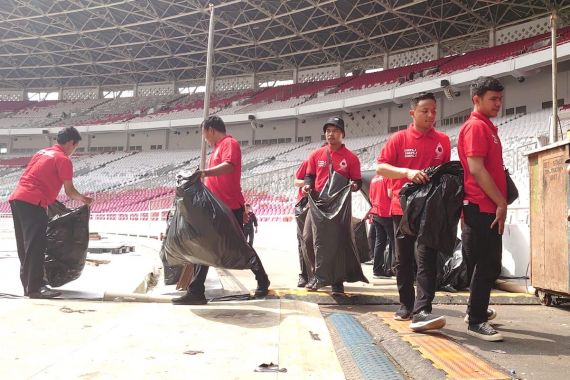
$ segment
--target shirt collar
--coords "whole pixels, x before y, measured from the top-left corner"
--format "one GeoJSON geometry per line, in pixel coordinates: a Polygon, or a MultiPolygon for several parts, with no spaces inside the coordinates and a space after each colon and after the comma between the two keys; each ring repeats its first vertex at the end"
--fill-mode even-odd
{"type": "Polygon", "coordinates": [[[338,150],[334,151],[330,149],[330,145],[327,145],[326,147],[328,151],[332,154],[335,153],[339,153],[345,149],[346,149],[345,144],[342,144],[340,148],[338,150]]]}
{"type": "Polygon", "coordinates": [[[51,147],[56,150],[57,150],[62,153],[65,154],[65,152],[62,146],[58,144],[55,144],[51,147]]]}
{"type": "Polygon", "coordinates": [[[474,111],[471,113],[471,117],[478,119],[482,121],[495,132],[499,131],[498,130],[498,129],[488,117],[481,113],[474,111]]]}
{"type": "Polygon", "coordinates": [[[408,128],[408,131],[414,138],[419,139],[425,136],[428,137],[432,137],[435,133],[435,131],[433,127],[428,131],[425,134],[419,131],[415,128],[413,123],[411,123],[408,128]]]}
{"type": "Polygon", "coordinates": [[[231,138],[232,136],[228,134],[227,133],[224,137],[215,144],[215,148],[217,148],[222,142],[223,141],[228,138],[231,138]]]}

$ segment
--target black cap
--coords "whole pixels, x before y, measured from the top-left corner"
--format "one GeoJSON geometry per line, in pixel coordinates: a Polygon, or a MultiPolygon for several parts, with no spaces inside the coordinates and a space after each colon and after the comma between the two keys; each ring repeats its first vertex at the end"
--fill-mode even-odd
{"type": "Polygon", "coordinates": [[[323,132],[326,132],[326,127],[330,125],[334,126],[338,128],[342,131],[343,137],[345,136],[345,128],[343,119],[339,117],[330,117],[326,122],[323,127],[323,132]]]}

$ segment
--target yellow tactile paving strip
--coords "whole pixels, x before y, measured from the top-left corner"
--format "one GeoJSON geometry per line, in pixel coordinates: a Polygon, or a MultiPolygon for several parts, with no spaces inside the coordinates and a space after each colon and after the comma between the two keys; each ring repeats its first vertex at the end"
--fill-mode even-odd
{"type": "Polygon", "coordinates": [[[485,361],[464,348],[459,344],[453,341],[444,334],[439,333],[427,334],[421,334],[415,333],[409,329],[409,322],[395,321],[391,312],[379,312],[374,314],[376,315],[400,335],[401,339],[407,342],[425,358],[431,361],[435,367],[445,372],[448,379],[463,380],[477,380],[481,379],[494,380],[507,380],[511,377],[494,368],[485,361]]]}
{"type": "MultiPolygon", "coordinates": [[[[270,294],[277,296],[289,295],[302,296],[312,295],[321,296],[330,296],[331,292],[329,287],[318,291],[309,291],[303,288],[291,288],[289,289],[271,289],[270,294]]],[[[355,296],[359,295],[374,296],[398,296],[397,290],[367,288],[357,289],[359,290],[346,288],[346,296],[355,296]]],[[[505,297],[512,298],[517,297],[532,298],[536,298],[534,295],[522,293],[512,293],[500,291],[496,292],[492,292],[491,297],[505,297]]],[[[437,292],[435,296],[451,296],[449,297],[461,296],[468,297],[470,293],[466,292],[449,293],[443,292],[437,292]]]]}

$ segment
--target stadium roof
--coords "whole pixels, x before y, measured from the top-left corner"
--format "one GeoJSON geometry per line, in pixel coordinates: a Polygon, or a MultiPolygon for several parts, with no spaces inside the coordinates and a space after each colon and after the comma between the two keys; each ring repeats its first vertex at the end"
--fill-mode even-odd
{"type": "Polygon", "coordinates": [[[570,0],[502,0],[297,0],[287,1],[265,0],[61,0],[1,0],[0,5],[0,88],[35,88],[106,85],[172,81],[189,81],[205,77],[205,69],[209,15],[207,8],[209,1],[215,5],[215,77],[258,73],[271,73],[340,63],[346,70],[372,61],[381,66],[384,54],[439,43],[444,55],[488,46],[488,30],[547,16],[552,6],[558,7],[564,23],[570,8],[570,0]]]}

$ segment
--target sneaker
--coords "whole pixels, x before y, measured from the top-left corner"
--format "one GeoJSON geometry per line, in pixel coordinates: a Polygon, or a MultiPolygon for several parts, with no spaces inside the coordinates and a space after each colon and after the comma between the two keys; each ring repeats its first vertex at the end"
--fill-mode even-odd
{"type": "MultiPolygon", "coordinates": [[[[495,309],[489,308],[487,311],[487,320],[489,321],[494,319],[497,315],[497,313],[495,309]]],[[[467,314],[464,318],[464,321],[467,325],[469,322],[469,315],[467,314]]]]}
{"type": "Polygon", "coordinates": [[[343,283],[339,283],[337,284],[333,284],[332,287],[332,293],[335,294],[344,294],[344,287],[343,283]]]}
{"type": "Polygon", "coordinates": [[[207,301],[204,295],[205,294],[198,294],[190,292],[187,292],[186,294],[180,297],[173,298],[171,301],[174,305],[202,305],[207,304],[207,301]]]}
{"type": "Polygon", "coordinates": [[[297,287],[302,288],[304,288],[307,284],[307,278],[302,275],[299,275],[298,284],[297,282],[297,287]]]}
{"type": "Polygon", "coordinates": [[[487,341],[503,341],[503,336],[498,332],[488,323],[484,322],[485,323],[470,325],[468,327],[467,334],[478,338],[487,341]]]}
{"type": "Polygon", "coordinates": [[[391,277],[390,275],[383,273],[379,273],[381,274],[373,274],[373,278],[376,279],[390,279],[391,277]]]}
{"type": "Polygon", "coordinates": [[[412,312],[407,310],[405,307],[401,306],[399,310],[394,314],[393,319],[399,321],[407,321],[412,319],[412,312]]]}
{"type": "Polygon", "coordinates": [[[436,316],[426,311],[423,310],[418,313],[413,315],[412,322],[409,327],[415,332],[419,332],[436,329],[439,329],[445,326],[446,320],[444,316],[436,316]]]}
{"type": "Polygon", "coordinates": [[[263,280],[258,281],[258,285],[255,291],[254,296],[256,298],[261,298],[267,296],[269,292],[269,288],[270,282],[268,278],[267,277],[263,280]]]}
{"type": "Polygon", "coordinates": [[[315,277],[311,277],[313,278],[310,278],[305,286],[306,289],[310,291],[315,290],[317,289],[313,289],[317,281],[315,277]]]}
{"type": "Polygon", "coordinates": [[[52,289],[45,285],[40,287],[41,288],[36,291],[30,292],[28,296],[29,298],[34,299],[48,299],[58,297],[61,295],[61,292],[52,289]]]}

